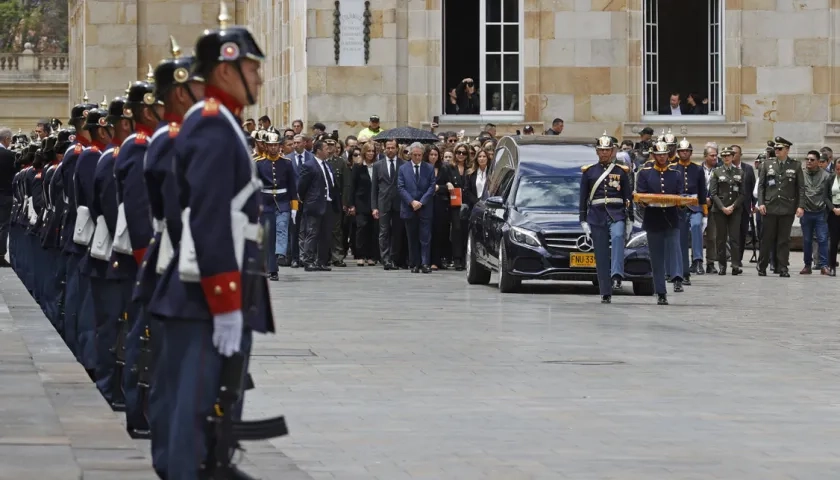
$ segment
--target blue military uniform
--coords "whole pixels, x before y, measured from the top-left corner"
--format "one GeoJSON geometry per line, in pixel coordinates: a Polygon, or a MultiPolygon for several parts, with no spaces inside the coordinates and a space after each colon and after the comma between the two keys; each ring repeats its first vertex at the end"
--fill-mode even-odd
{"type": "MultiPolygon", "coordinates": [[[[289,225],[292,209],[297,210],[297,194],[294,170],[291,161],[283,157],[278,153],[274,155],[267,152],[264,156],[257,157],[256,164],[257,175],[262,183],[261,201],[262,205],[261,222],[267,232],[266,259],[270,280],[277,280],[278,265],[286,263],[289,240],[289,225]]],[[[279,135],[270,131],[267,135],[266,145],[279,145],[279,135]]]]}
{"type": "MultiPolygon", "coordinates": [[[[683,272],[679,255],[679,207],[661,207],[649,204],[645,209],[643,221],[643,228],[647,234],[652,267],[655,293],[659,296],[659,304],[667,304],[665,275],[666,269],[671,272],[683,272]]],[[[678,168],[673,165],[666,165],[662,167],[655,164],[641,169],[636,180],[636,193],[644,193],[682,195],[684,191],[684,179],[678,168]]],[[[667,155],[667,145],[663,142],[658,142],[655,147],[654,155],[667,155]]],[[[681,291],[682,276],[674,273],[675,291],[681,291]]]]}
{"type": "MultiPolygon", "coordinates": [[[[632,227],[632,209],[631,204],[632,194],[629,167],[610,160],[582,167],[582,173],[580,191],[580,221],[590,227],[594,246],[599,287],[603,302],[608,303],[612,294],[613,285],[610,279],[614,279],[619,287],[624,275],[624,249],[628,224],[632,227]]],[[[596,148],[600,150],[614,150],[618,140],[605,135],[598,139],[596,148]]]]}
{"type": "MultiPolygon", "coordinates": [[[[698,205],[680,208],[680,234],[682,277],[686,284],[690,276],[690,268],[693,263],[702,273],[703,263],[703,220],[707,217],[706,199],[707,195],[706,191],[705,174],[702,166],[694,163],[690,159],[686,161],[679,160],[675,165],[682,174],[684,195],[689,196],[696,196],[698,200],[698,205]],[[689,246],[692,253],[692,261],[689,257],[689,246]]],[[[678,151],[692,151],[691,144],[684,138],[678,145],[678,151]]]]}

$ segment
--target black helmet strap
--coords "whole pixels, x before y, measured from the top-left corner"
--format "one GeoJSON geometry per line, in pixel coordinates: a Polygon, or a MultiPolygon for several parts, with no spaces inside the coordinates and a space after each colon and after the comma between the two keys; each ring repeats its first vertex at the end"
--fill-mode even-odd
{"type": "Polygon", "coordinates": [[[249,88],[245,79],[244,74],[241,67],[241,60],[235,62],[235,67],[239,75],[242,82],[243,88],[245,89],[249,106],[255,104],[256,102],[249,88]]]}

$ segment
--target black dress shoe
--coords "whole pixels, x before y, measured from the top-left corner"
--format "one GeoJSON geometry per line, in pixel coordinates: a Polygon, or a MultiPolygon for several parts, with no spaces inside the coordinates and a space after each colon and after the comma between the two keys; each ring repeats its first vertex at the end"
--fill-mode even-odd
{"type": "Polygon", "coordinates": [[[674,284],[674,292],[676,293],[680,293],[684,291],[682,281],[681,279],[675,279],[674,284]]]}
{"type": "Polygon", "coordinates": [[[665,294],[658,294],[657,305],[668,305],[667,295],[665,294]]]}
{"type": "Polygon", "coordinates": [[[320,268],[315,264],[307,264],[306,266],[305,264],[304,270],[308,272],[315,272],[320,271],[320,268]]]}
{"type": "Polygon", "coordinates": [[[603,295],[601,299],[601,303],[604,304],[610,304],[611,302],[611,296],[609,295],[603,295]]]}
{"type": "Polygon", "coordinates": [[[758,267],[756,267],[758,274],[758,276],[764,277],[767,276],[767,271],[765,270],[763,270],[758,267]]]}
{"type": "Polygon", "coordinates": [[[321,271],[330,271],[333,269],[326,265],[320,265],[320,264],[316,267],[321,271]]]}
{"type": "Polygon", "coordinates": [[[146,429],[127,428],[128,434],[132,439],[136,439],[147,440],[151,438],[151,434],[150,430],[146,429]]]}
{"type": "Polygon", "coordinates": [[[622,278],[618,275],[616,275],[612,277],[613,286],[613,290],[620,290],[622,287],[622,278]]]}
{"type": "Polygon", "coordinates": [[[778,275],[782,278],[789,278],[790,276],[789,272],[787,271],[783,271],[778,275]]]}
{"type": "Polygon", "coordinates": [[[277,255],[276,258],[276,263],[278,267],[284,267],[289,265],[288,258],[283,255],[277,255]]]}
{"type": "Polygon", "coordinates": [[[740,275],[743,271],[741,267],[733,267],[732,269],[732,273],[730,273],[734,276],[740,275]]]}
{"type": "Polygon", "coordinates": [[[420,273],[420,268],[415,266],[411,268],[411,273],[420,273]]]}
{"type": "Polygon", "coordinates": [[[385,263],[384,265],[383,263],[383,269],[387,271],[393,269],[393,265],[389,263],[385,263]]]}
{"type": "Polygon", "coordinates": [[[703,268],[703,264],[701,260],[695,260],[694,264],[695,268],[695,272],[691,272],[696,274],[699,275],[704,275],[705,273],[704,269],[703,268]]]}
{"type": "Polygon", "coordinates": [[[714,265],[710,264],[708,266],[707,264],[706,273],[709,274],[714,274],[718,273],[718,271],[715,267],[714,265]]]}
{"type": "Polygon", "coordinates": [[[682,285],[685,286],[691,286],[690,276],[687,275],[685,279],[683,280],[682,285]]]}
{"type": "Polygon", "coordinates": [[[834,277],[836,276],[836,269],[833,267],[829,269],[829,274],[827,275],[834,277]]]}
{"type": "Polygon", "coordinates": [[[293,268],[298,268],[300,267],[300,263],[296,260],[293,260],[291,263],[290,267],[293,268]]]}
{"type": "MultiPolygon", "coordinates": [[[[428,274],[432,272],[431,268],[427,265],[423,265],[421,268],[422,273],[424,274],[428,274]]],[[[463,271],[463,268],[462,269],[463,271]]]]}
{"type": "Polygon", "coordinates": [[[718,275],[723,276],[727,275],[726,274],[727,267],[724,265],[722,266],[721,266],[718,272],[718,275]]]}
{"type": "Polygon", "coordinates": [[[276,273],[270,273],[268,277],[269,280],[272,281],[279,281],[279,277],[278,273],[274,272],[276,273]]]}
{"type": "Polygon", "coordinates": [[[114,412],[125,412],[126,408],[124,401],[110,401],[110,406],[114,412]]]}
{"type": "Polygon", "coordinates": [[[345,267],[347,266],[345,262],[343,261],[334,261],[332,264],[333,266],[338,267],[345,267]]]}

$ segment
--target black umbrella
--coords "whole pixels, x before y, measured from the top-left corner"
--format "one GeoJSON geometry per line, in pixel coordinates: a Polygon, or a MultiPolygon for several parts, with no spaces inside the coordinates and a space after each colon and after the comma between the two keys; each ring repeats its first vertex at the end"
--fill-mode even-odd
{"type": "Polygon", "coordinates": [[[410,143],[414,142],[427,143],[435,143],[439,141],[437,135],[427,130],[423,130],[408,126],[391,129],[381,132],[370,140],[382,142],[392,139],[396,140],[400,143],[410,143]]]}

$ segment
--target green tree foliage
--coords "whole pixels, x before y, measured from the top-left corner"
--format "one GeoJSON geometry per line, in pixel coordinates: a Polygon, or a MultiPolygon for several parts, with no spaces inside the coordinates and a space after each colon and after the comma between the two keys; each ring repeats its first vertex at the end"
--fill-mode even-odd
{"type": "Polygon", "coordinates": [[[0,0],[0,52],[22,52],[24,44],[29,43],[33,44],[35,52],[54,53],[62,53],[67,52],[68,44],[68,0],[0,0]]]}

